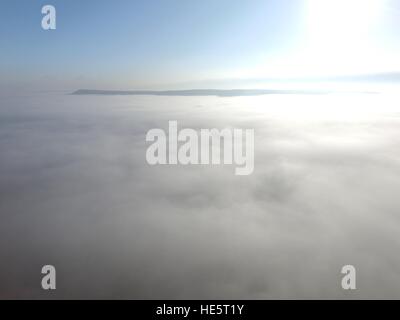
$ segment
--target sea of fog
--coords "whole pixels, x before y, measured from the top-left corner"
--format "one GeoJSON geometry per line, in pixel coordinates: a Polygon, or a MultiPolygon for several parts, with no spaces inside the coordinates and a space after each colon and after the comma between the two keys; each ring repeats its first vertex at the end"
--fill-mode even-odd
{"type": "Polygon", "coordinates": [[[44,92],[27,94],[0,96],[0,298],[120,298],[185,299],[352,298],[400,298],[400,96],[394,93],[378,94],[281,94],[238,97],[194,96],[124,96],[72,95],[61,92],[44,92]],[[168,128],[168,120],[178,120],[178,128],[253,128],[255,132],[255,169],[250,176],[235,176],[233,165],[179,165],[151,166],[146,163],[146,132],[153,128],[168,128]],[[49,263],[57,269],[57,290],[49,292],[41,289],[41,268],[49,263]],[[341,287],[341,267],[348,264],[355,265],[357,272],[357,290],[344,291],[341,287]]]}

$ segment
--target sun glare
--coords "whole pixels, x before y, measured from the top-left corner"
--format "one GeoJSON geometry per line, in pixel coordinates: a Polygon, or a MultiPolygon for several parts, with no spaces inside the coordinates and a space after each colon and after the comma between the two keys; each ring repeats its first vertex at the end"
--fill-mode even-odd
{"type": "Polygon", "coordinates": [[[282,76],[304,77],[372,73],[387,69],[393,62],[381,59],[384,55],[381,48],[375,44],[376,28],[382,16],[385,0],[307,0],[304,17],[305,25],[305,31],[301,47],[290,55],[282,59],[269,68],[269,71],[282,76]]]}
{"type": "Polygon", "coordinates": [[[312,40],[322,43],[341,44],[349,42],[356,42],[367,38],[374,25],[378,20],[384,1],[378,0],[308,0],[306,21],[307,21],[308,32],[312,40]]]}

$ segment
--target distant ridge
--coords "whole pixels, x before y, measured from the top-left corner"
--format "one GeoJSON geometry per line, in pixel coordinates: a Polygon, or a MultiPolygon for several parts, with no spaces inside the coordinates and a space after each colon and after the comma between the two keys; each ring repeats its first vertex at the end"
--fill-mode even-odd
{"type": "Polygon", "coordinates": [[[126,91],[112,90],[100,90],[84,89],[80,89],[72,93],[74,95],[144,95],[167,96],[213,96],[224,97],[247,96],[252,96],[276,94],[327,94],[332,92],[328,91],[306,90],[276,90],[254,89],[233,89],[229,90],[207,89],[178,90],[157,91],[147,90],[130,90],[126,91]]]}

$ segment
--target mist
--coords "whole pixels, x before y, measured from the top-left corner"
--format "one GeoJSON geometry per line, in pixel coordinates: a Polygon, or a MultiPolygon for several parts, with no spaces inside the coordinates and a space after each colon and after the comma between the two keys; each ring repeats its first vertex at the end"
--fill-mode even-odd
{"type": "Polygon", "coordinates": [[[123,96],[71,95],[63,93],[38,93],[3,96],[0,111],[0,259],[0,298],[165,299],[376,298],[400,298],[400,238],[399,201],[400,177],[400,127],[399,96],[395,94],[282,94],[251,96],[123,96]],[[169,120],[177,120],[181,128],[255,128],[255,165],[253,175],[236,176],[231,165],[168,165],[150,166],[145,160],[147,131],[153,128],[167,128],[169,120]],[[57,271],[57,290],[49,292],[41,289],[41,266],[53,264],[57,271]],[[344,291],[341,287],[341,267],[352,263],[357,269],[357,290],[344,291]]]}

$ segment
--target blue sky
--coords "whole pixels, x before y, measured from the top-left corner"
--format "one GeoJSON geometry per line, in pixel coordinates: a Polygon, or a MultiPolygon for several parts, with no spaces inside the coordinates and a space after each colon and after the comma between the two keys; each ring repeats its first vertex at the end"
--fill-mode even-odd
{"type": "Polygon", "coordinates": [[[110,1],[100,0],[51,0],[45,1],[1,0],[0,20],[1,57],[0,64],[0,83],[56,89],[70,89],[79,87],[108,88],[142,88],[162,86],[175,86],[180,83],[224,79],[235,79],[289,77],[353,73],[394,72],[400,71],[396,58],[399,54],[400,6],[395,0],[336,0],[320,5],[325,0],[252,0],[244,1],[222,0],[156,0],[141,1],[125,0],[110,1]],[[57,30],[45,31],[41,28],[41,7],[47,4],[55,5],[57,12],[57,30]]]}

